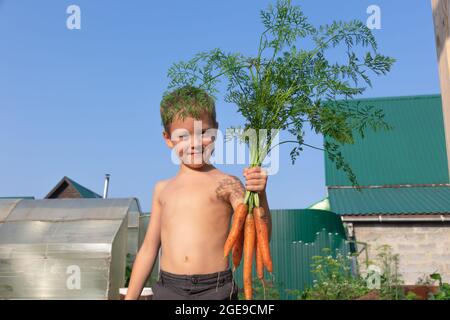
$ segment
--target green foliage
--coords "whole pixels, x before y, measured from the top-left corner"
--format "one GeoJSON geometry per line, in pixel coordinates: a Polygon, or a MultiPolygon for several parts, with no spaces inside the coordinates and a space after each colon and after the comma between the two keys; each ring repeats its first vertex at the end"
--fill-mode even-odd
{"type": "Polygon", "coordinates": [[[450,300],[450,284],[448,283],[443,283],[441,275],[438,273],[434,273],[430,275],[431,279],[439,281],[439,291],[435,294],[431,294],[429,298],[431,300],[450,300]]]}
{"type": "Polygon", "coordinates": [[[259,39],[257,54],[253,56],[245,56],[240,53],[229,53],[217,48],[210,51],[198,53],[189,61],[176,63],[167,71],[170,79],[169,89],[187,86],[198,86],[212,95],[216,94],[219,81],[224,78],[227,84],[225,101],[237,105],[239,111],[246,120],[241,132],[246,132],[250,129],[256,129],[256,145],[249,144],[251,151],[251,166],[260,165],[273,146],[270,133],[265,140],[260,138],[258,129],[274,130],[273,135],[282,130],[288,131],[296,139],[280,142],[296,144],[289,153],[293,164],[306,144],[304,140],[305,126],[309,125],[314,132],[323,134],[327,140],[324,146],[329,158],[335,162],[337,168],[345,171],[353,185],[358,185],[355,175],[339,150],[343,144],[353,143],[355,133],[364,138],[364,132],[368,129],[376,130],[389,128],[381,109],[351,104],[351,100],[362,94],[371,84],[370,75],[383,75],[389,72],[395,59],[379,54],[376,41],[370,29],[362,21],[337,22],[317,27],[311,25],[299,6],[292,6],[290,0],[278,0],[275,6],[271,5],[260,13],[264,29],[259,39]],[[333,51],[332,56],[345,56],[344,62],[329,60],[326,55],[333,51]],[[305,45],[312,42],[310,49],[305,45]]]}
{"type": "Polygon", "coordinates": [[[406,294],[405,299],[408,300],[417,300],[418,297],[417,296],[414,292],[410,291],[406,294]]]}
{"type": "Polygon", "coordinates": [[[399,255],[393,253],[392,248],[388,245],[384,245],[379,247],[378,246],[377,260],[381,269],[381,280],[380,295],[380,299],[389,300],[399,300],[404,299],[404,291],[402,287],[403,283],[401,275],[399,271],[399,255]]]}
{"type": "Polygon", "coordinates": [[[132,258],[131,254],[127,253],[126,258],[126,263],[125,278],[125,282],[124,287],[128,287],[132,271],[132,264],[133,266],[132,258]]]}
{"type": "Polygon", "coordinates": [[[297,299],[314,300],[345,300],[354,299],[363,295],[369,291],[365,282],[361,277],[352,275],[351,263],[352,255],[342,255],[337,249],[334,258],[329,248],[324,248],[322,256],[313,256],[312,271],[314,278],[312,287],[305,290],[301,295],[297,296],[297,299]]]}
{"type": "MultiPolygon", "coordinates": [[[[324,248],[323,255],[313,257],[312,270],[314,277],[313,285],[302,292],[294,290],[290,293],[296,295],[296,299],[313,300],[344,300],[355,299],[368,293],[370,290],[367,285],[366,276],[357,275],[353,275],[350,262],[354,255],[350,254],[344,256],[337,250],[336,255],[332,257],[330,248],[324,248]]],[[[385,245],[378,248],[377,259],[376,264],[381,268],[380,281],[379,298],[384,300],[417,299],[414,293],[405,296],[401,285],[403,284],[399,270],[399,255],[393,254],[390,246],[385,245]]]]}

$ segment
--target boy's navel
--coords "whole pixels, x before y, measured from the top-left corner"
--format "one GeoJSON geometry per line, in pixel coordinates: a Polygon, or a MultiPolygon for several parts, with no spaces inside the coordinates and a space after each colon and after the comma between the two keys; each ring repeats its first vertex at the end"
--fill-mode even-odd
{"type": "Polygon", "coordinates": [[[187,262],[188,262],[188,256],[185,256],[184,261],[187,262]]]}

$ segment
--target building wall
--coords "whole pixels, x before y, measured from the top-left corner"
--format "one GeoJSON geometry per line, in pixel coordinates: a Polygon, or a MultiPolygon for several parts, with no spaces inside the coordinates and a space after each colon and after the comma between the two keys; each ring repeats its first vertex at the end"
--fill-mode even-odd
{"type": "MultiPolygon", "coordinates": [[[[441,274],[445,282],[450,282],[450,222],[431,222],[427,223],[423,222],[419,223],[415,222],[384,222],[380,223],[376,222],[353,222],[353,230],[356,240],[368,243],[368,249],[369,259],[376,261],[377,248],[382,245],[389,244],[392,248],[393,252],[399,254],[400,262],[400,273],[402,274],[405,284],[415,284],[418,279],[432,273],[437,272],[441,274]]],[[[363,271],[365,267],[365,255],[363,251],[359,256],[359,265],[363,271]]],[[[358,245],[360,251],[364,246],[358,245]]]]}

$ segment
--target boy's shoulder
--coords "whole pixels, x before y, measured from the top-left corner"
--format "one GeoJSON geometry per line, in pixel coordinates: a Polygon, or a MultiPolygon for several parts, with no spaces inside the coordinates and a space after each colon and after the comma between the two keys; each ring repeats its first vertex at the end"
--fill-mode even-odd
{"type": "Polygon", "coordinates": [[[165,179],[157,181],[154,186],[154,191],[157,195],[158,194],[174,179],[172,178],[167,178],[169,179],[165,179]]]}

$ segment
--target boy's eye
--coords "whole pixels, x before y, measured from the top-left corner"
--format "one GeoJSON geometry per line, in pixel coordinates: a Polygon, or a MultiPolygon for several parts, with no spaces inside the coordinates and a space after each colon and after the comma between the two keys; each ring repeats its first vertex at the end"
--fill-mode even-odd
{"type": "Polygon", "coordinates": [[[216,132],[212,130],[204,130],[206,131],[202,132],[202,137],[203,139],[207,139],[213,141],[215,140],[216,136],[216,132]]]}
{"type": "Polygon", "coordinates": [[[215,139],[215,135],[214,135],[210,133],[204,133],[202,136],[203,139],[214,141],[215,139]]]}
{"type": "Polygon", "coordinates": [[[182,141],[186,141],[187,139],[187,135],[176,135],[178,136],[174,136],[172,139],[172,141],[177,142],[182,141]]]}
{"type": "Polygon", "coordinates": [[[181,140],[185,140],[190,136],[186,135],[180,135],[179,138],[181,140]]]}

